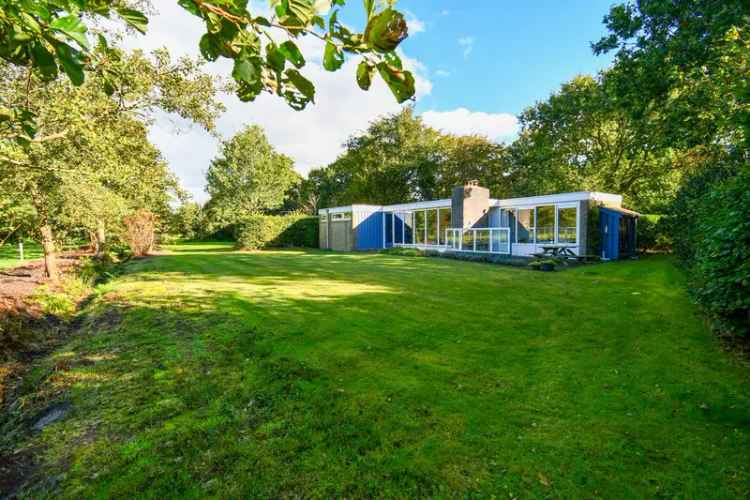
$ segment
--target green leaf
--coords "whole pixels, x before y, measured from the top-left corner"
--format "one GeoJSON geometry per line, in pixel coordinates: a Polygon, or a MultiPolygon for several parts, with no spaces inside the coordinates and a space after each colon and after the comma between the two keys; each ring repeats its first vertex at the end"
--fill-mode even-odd
{"type": "Polygon", "coordinates": [[[385,63],[379,63],[377,67],[380,74],[383,79],[389,87],[399,103],[402,103],[412,98],[415,93],[415,81],[412,74],[407,71],[403,71],[396,68],[392,67],[385,63]]]}
{"type": "Polygon", "coordinates": [[[306,25],[310,23],[316,14],[315,7],[312,0],[288,0],[288,12],[301,21],[306,25]]]}
{"type": "Polygon", "coordinates": [[[81,85],[84,81],[84,76],[83,63],[79,52],[66,44],[60,42],[55,48],[58,59],[64,71],[74,85],[77,86],[81,85]]]}
{"type": "Polygon", "coordinates": [[[46,49],[42,43],[35,43],[32,48],[32,52],[34,59],[34,64],[39,70],[44,80],[49,81],[57,77],[58,73],[58,68],[53,54],[46,49]]]}
{"type": "Polygon", "coordinates": [[[85,35],[87,28],[77,16],[71,15],[55,19],[50,25],[50,28],[62,33],[79,44],[82,48],[88,48],[88,41],[85,35]]]}
{"type": "Polygon", "coordinates": [[[367,25],[365,33],[365,40],[375,51],[383,53],[390,52],[396,49],[402,41],[408,37],[408,27],[403,14],[390,8],[371,18],[367,25]]]}
{"type": "Polygon", "coordinates": [[[324,54],[323,61],[324,68],[328,71],[335,71],[339,69],[343,65],[344,61],[344,54],[335,44],[330,41],[326,43],[324,54]]]}
{"type": "Polygon", "coordinates": [[[270,67],[274,70],[278,72],[282,72],[284,70],[286,59],[285,57],[278,48],[275,44],[270,44],[266,46],[266,59],[270,67]]]}
{"type": "Polygon", "coordinates": [[[305,61],[304,57],[299,49],[294,42],[290,41],[286,41],[280,45],[279,50],[284,56],[287,60],[291,62],[295,67],[300,68],[305,65],[305,61]]]}
{"type": "Polygon", "coordinates": [[[329,19],[329,34],[332,35],[335,33],[337,27],[338,21],[338,10],[334,10],[329,19]]]}
{"type": "Polygon", "coordinates": [[[259,16],[254,18],[254,21],[257,25],[267,27],[271,27],[271,22],[265,17],[259,16]]]}
{"type": "Polygon", "coordinates": [[[142,13],[136,10],[124,8],[118,8],[117,11],[121,18],[129,25],[141,33],[145,34],[147,28],[148,20],[146,16],[142,13]]]}
{"type": "Polygon", "coordinates": [[[190,13],[201,18],[202,14],[200,9],[193,0],[178,0],[178,4],[190,13]]]}
{"type": "Polygon", "coordinates": [[[375,2],[374,0],[364,0],[364,8],[366,16],[366,18],[368,22],[371,17],[374,10],[375,2]]]}
{"type": "Polygon", "coordinates": [[[366,61],[362,61],[358,66],[356,77],[357,78],[357,82],[361,89],[366,91],[370,89],[372,81],[372,77],[374,73],[375,67],[366,61]]]}
{"type": "Polygon", "coordinates": [[[209,61],[216,61],[221,54],[221,46],[219,41],[213,36],[209,34],[204,34],[201,38],[199,44],[199,48],[203,57],[209,61]]]}
{"type": "Polygon", "coordinates": [[[246,102],[253,101],[261,92],[263,89],[262,81],[258,80],[251,84],[244,82],[240,83],[237,91],[237,95],[240,100],[246,102]]]}
{"type": "Polygon", "coordinates": [[[255,62],[247,59],[236,59],[234,65],[232,75],[235,80],[239,82],[244,82],[251,85],[257,83],[260,79],[260,69],[255,62]]]}
{"type": "Polygon", "coordinates": [[[403,68],[402,62],[399,56],[394,52],[390,52],[385,54],[384,55],[384,60],[389,66],[399,69],[397,70],[402,70],[403,68]]]}
{"type": "Polygon", "coordinates": [[[315,88],[313,84],[296,70],[291,68],[286,70],[285,74],[288,79],[299,92],[309,101],[314,102],[315,92],[315,88]]]}

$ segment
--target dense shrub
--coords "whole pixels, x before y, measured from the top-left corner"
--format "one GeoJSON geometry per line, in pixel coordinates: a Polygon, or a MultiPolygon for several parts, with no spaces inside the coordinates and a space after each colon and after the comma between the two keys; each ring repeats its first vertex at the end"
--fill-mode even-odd
{"type": "Polygon", "coordinates": [[[155,214],[148,210],[144,209],[140,209],[125,218],[124,221],[126,228],[126,233],[125,238],[132,252],[136,256],[143,256],[148,254],[153,248],[155,241],[155,230],[157,222],[157,218],[155,214]]]}
{"type": "Polygon", "coordinates": [[[750,334],[750,166],[745,165],[739,166],[712,166],[705,169],[688,181],[678,195],[671,212],[668,223],[675,245],[675,250],[688,272],[690,293],[708,314],[717,330],[723,334],[731,334],[747,338],[750,334]]]}
{"type": "Polygon", "coordinates": [[[305,247],[318,248],[319,226],[318,218],[301,215],[275,216],[257,215],[247,217],[238,225],[237,238],[237,247],[246,250],[255,250],[278,247],[305,247]]]}
{"type": "Polygon", "coordinates": [[[637,238],[638,250],[642,252],[650,251],[651,252],[669,252],[672,248],[672,239],[668,231],[665,217],[657,214],[644,214],[638,219],[637,234],[637,238]]]}

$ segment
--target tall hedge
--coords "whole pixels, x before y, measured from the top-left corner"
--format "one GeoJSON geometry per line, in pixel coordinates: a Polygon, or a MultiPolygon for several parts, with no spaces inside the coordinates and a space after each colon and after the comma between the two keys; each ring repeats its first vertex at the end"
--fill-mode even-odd
{"type": "Polygon", "coordinates": [[[246,250],[257,250],[270,248],[291,247],[300,247],[319,248],[319,223],[317,217],[294,215],[282,216],[256,215],[244,218],[239,224],[237,230],[237,247],[246,250]]]}
{"type": "Polygon", "coordinates": [[[678,194],[669,218],[669,226],[675,245],[675,250],[687,270],[691,295],[708,314],[719,333],[749,338],[750,334],[750,166],[746,165],[712,166],[690,179],[678,194]]]}

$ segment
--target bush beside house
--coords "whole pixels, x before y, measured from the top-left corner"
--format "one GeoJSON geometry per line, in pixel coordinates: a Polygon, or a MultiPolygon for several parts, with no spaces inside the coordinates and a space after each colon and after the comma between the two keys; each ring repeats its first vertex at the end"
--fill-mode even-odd
{"type": "Polygon", "coordinates": [[[696,301],[707,313],[717,331],[723,335],[750,338],[750,165],[739,166],[730,164],[713,166],[692,177],[679,192],[666,223],[674,240],[675,251],[687,271],[690,293],[696,301]]]}
{"type": "Polygon", "coordinates": [[[268,215],[256,215],[247,217],[237,227],[237,248],[245,250],[257,250],[270,248],[291,247],[300,247],[319,248],[319,227],[318,218],[304,215],[273,216],[268,215]]]}

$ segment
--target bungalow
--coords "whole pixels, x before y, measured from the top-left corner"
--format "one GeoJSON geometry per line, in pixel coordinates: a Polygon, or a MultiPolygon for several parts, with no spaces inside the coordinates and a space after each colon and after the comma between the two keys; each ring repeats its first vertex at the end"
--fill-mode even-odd
{"type": "Polygon", "coordinates": [[[623,208],[621,195],[586,191],[507,199],[491,199],[489,191],[473,181],[453,189],[452,198],[384,206],[370,205],[354,205],[321,209],[319,213],[320,227],[320,247],[339,251],[374,250],[396,247],[431,249],[439,251],[484,253],[519,256],[531,256],[547,250],[563,247],[577,255],[597,255],[609,261],[635,255],[638,213],[623,208]]]}

